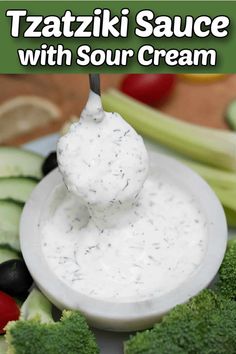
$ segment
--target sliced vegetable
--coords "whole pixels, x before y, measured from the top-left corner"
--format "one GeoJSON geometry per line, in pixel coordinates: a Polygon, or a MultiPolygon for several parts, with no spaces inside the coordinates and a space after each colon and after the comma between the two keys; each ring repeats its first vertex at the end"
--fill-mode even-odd
{"type": "Polygon", "coordinates": [[[223,171],[214,167],[209,166],[201,164],[201,163],[186,159],[180,158],[182,157],[178,156],[179,159],[190,167],[203,177],[211,186],[214,186],[226,189],[235,189],[236,191],[236,173],[234,172],[227,171],[223,171]]]}
{"type": "Polygon", "coordinates": [[[222,171],[215,168],[209,167],[196,162],[188,161],[187,159],[181,160],[185,163],[199,174],[208,182],[217,195],[222,204],[224,208],[225,213],[228,225],[231,227],[236,227],[236,184],[235,186],[236,180],[236,173],[226,171],[222,171]]]}
{"type": "Polygon", "coordinates": [[[228,125],[232,130],[236,131],[236,99],[232,101],[231,101],[227,108],[225,115],[225,119],[228,125]]]}
{"type": "Polygon", "coordinates": [[[224,74],[180,74],[178,75],[186,79],[190,80],[194,82],[207,82],[214,81],[220,79],[221,79],[227,75],[224,74]]]}
{"type": "Polygon", "coordinates": [[[20,315],[20,311],[15,300],[13,298],[1,291],[0,292],[0,332],[1,334],[5,333],[5,330],[4,329],[8,322],[18,320],[20,315]]]}
{"type": "Polygon", "coordinates": [[[227,170],[236,171],[236,133],[219,131],[215,129],[196,126],[173,118],[157,110],[151,108],[115,90],[110,90],[103,95],[103,104],[105,109],[109,111],[115,111],[121,114],[139,133],[160,143],[184,155],[201,162],[227,170]]]}
{"type": "Polygon", "coordinates": [[[20,251],[19,237],[19,224],[22,211],[23,207],[22,205],[13,201],[7,200],[1,200],[0,203],[0,245],[3,245],[8,246],[13,249],[17,251],[20,251]]]}
{"type": "Polygon", "coordinates": [[[42,166],[42,171],[44,176],[45,176],[49,173],[56,168],[57,168],[58,164],[57,159],[57,153],[54,151],[50,153],[45,160],[42,166]]]}
{"type": "MultiPolygon", "coordinates": [[[[20,257],[19,253],[9,248],[5,247],[1,246],[3,247],[0,247],[0,266],[1,264],[2,263],[12,259],[19,259],[20,257]]],[[[0,280],[1,282],[1,278],[0,280]]]]}
{"type": "Polygon", "coordinates": [[[24,261],[19,259],[12,259],[0,264],[0,290],[12,296],[19,297],[24,296],[28,291],[32,285],[33,280],[28,270],[24,261]]]}
{"type": "Polygon", "coordinates": [[[228,225],[232,227],[236,227],[236,173],[225,171],[221,171],[216,168],[204,165],[198,162],[194,162],[186,159],[180,158],[180,160],[186,164],[194,170],[208,182],[217,195],[223,205],[228,225]]]}
{"type": "Polygon", "coordinates": [[[176,75],[172,74],[127,74],[123,79],[121,86],[121,91],[130,96],[144,103],[151,105],[162,102],[170,95],[173,90],[176,80],[176,75]]]}
{"type": "Polygon", "coordinates": [[[226,215],[227,223],[230,227],[232,227],[236,228],[236,211],[227,207],[224,207],[225,215],[226,215]]]}
{"type": "Polygon", "coordinates": [[[31,193],[36,186],[38,182],[35,179],[31,178],[21,177],[5,177],[7,178],[2,177],[1,179],[0,177],[0,199],[11,199],[24,203],[27,201],[31,193]]]}
{"type": "Polygon", "coordinates": [[[203,177],[210,185],[217,195],[223,206],[226,216],[228,225],[232,227],[236,227],[236,173],[226,171],[222,171],[215,168],[210,167],[185,159],[180,159],[185,163],[203,177]]]}
{"type": "Polygon", "coordinates": [[[213,188],[216,194],[220,200],[224,207],[225,213],[227,219],[228,225],[232,227],[236,227],[236,189],[230,189],[228,190],[214,186],[213,187],[213,188]]]}
{"type": "Polygon", "coordinates": [[[213,188],[215,192],[221,201],[223,205],[224,206],[228,209],[228,213],[230,210],[231,217],[233,217],[233,212],[234,212],[236,216],[236,190],[225,190],[221,188],[214,186],[213,187],[213,188]]]}
{"type": "Polygon", "coordinates": [[[40,155],[23,149],[11,147],[0,147],[0,177],[7,177],[20,176],[33,177],[39,180],[42,176],[42,172],[41,169],[43,161],[43,157],[40,155]]]}

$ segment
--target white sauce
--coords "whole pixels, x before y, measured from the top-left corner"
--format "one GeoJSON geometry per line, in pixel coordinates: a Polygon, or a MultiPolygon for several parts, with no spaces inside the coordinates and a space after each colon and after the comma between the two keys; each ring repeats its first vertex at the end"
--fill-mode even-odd
{"type": "Polygon", "coordinates": [[[58,147],[58,163],[68,189],[82,199],[89,209],[90,213],[99,225],[110,225],[115,223],[117,219],[117,213],[123,213],[126,209],[130,207],[139,193],[147,176],[148,170],[148,156],[142,139],[128,123],[124,121],[119,114],[104,112],[101,105],[100,97],[91,92],[89,98],[88,102],[82,114],[79,122],[72,124],[69,132],[59,140],[58,147]]]}
{"type": "Polygon", "coordinates": [[[77,291],[92,297],[117,302],[138,301],[163,295],[179,286],[195,272],[202,260],[206,247],[207,225],[198,205],[189,191],[184,190],[168,173],[151,168],[148,175],[148,158],[142,139],[119,115],[103,112],[96,95],[90,95],[90,100],[82,115],[80,122],[73,126],[65,137],[61,138],[58,145],[58,157],[61,171],[68,189],[63,185],[57,186],[50,196],[40,222],[43,253],[49,265],[57,277],[77,291]]]}
{"type": "Polygon", "coordinates": [[[48,204],[51,210],[45,210],[42,231],[42,237],[43,252],[51,268],[57,276],[75,290],[97,298],[104,298],[116,301],[136,300],[145,299],[164,294],[179,286],[194,272],[201,261],[206,247],[206,229],[204,225],[204,217],[200,212],[198,206],[188,193],[183,191],[173,181],[168,181],[166,174],[148,178],[145,184],[139,200],[134,208],[126,215],[125,226],[117,224],[114,229],[99,229],[89,217],[88,211],[80,203],[80,209],[77,198],[67,192],[64,186],[58,187],[52,195],[48,204]]]}

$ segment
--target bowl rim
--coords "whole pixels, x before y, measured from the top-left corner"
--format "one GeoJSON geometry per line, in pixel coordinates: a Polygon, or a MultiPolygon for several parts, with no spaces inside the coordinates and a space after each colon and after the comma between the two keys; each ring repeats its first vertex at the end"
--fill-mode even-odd
{"type": "Polygon", "coordinates": [[[180,181],[196,197],[208,220],[208,244],[201,263],[195,272],[178,287],[167,293],[151,299],[132,302],[117,302],[89,297],[71,288],[57,277],[50,268],[42,252],[40,239],[39,224],[42,209],[45,205],[46,200],[56,185],[63,183],[61,175],[58,168],[45,177],[36,187],[24,207],[20,223],[20,241],[22,253],[27,266],[36,283],[43,293],[59,308],[76,309],[80,310],[92,325],[99,328],[117,330],[136,330],[149,327],[176,305],[186,302],[190,298],[196,295],[203,289],[209,285],[217,273],[223,259],[227,244],[227,225],[223,208],[215,194],[206,182],[197,174],[188,167],[173,158],[157,152],[149,151],[150,160],[155,166],[157,162],[159,167],[167,170],[169,174],[180,181]]]}

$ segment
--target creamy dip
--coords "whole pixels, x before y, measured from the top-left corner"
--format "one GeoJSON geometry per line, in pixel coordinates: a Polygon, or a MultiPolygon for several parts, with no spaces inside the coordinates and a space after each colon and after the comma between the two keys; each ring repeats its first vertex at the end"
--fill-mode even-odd
{"type": "Polygon", "coordinates": [[[58,143],[58,159],[59,167],[69,191],[80,197],[89,209],[90,213],[99,225],[110,225],[116,223],[118,213],[123,213],[128,208],[130,208],[137,197],[147,176],[148,170],[148,156],[142,139],[130,125],[117,113],[104,112],[101,105],[101,101],[99,96],[91,92],[86,106],[81,115],[79,122],[72,125],[68,133],[61,138],[58,143]]]}
{"type": "Polygon", "coordinates": [[[165,294],[178,287],[198,269],[206,249],[207,235],[207,224],[200,207],[191,192],[187,190],[167,172],[148,164],[148,156],[142,139],[118,114],[103,112],[98,95],[90,94],[89,100],[79,122],[73,125],[68,134],[61,138],[58,145],[58,160],[65,184],[58,185],[49,197],[44,211],[41,217],[40,227],[42,238],[42,247],[45,258],[55,275],[73,289],[90,297],[117,302],[138,301],[152,298],[165,294]]]}
{"type": "Polygon", "coordinates": [[[47,203],[49,207],[45,211],[41,225],[43,252],[50,267],[57,276],[68,285],[77,291],[96,298],[107,299],[114,301],[142,300],[162,295],[181,285],[197,269],[206,249],[206,235],[207,231],[205,219],[193,198],[166,175],[157,173],[148,177],[141,194],[139,200],[131,210],[127,212],[125,220],[122,224],[118,222],[115,228],[101,229],[95,225],[84,205],[79,203],[77,198],[68,192],[63,184],[55,189],[47,203]]]}

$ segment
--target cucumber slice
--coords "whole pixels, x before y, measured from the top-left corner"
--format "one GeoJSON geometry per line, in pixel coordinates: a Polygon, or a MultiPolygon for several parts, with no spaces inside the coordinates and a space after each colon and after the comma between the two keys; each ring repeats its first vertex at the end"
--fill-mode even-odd
{"type": "Polygon", "coordinates": [[[10,199],[18,201],[24,203],[27,201],[32,191],[35,187],[37,185],[37,181],[35,179],[23,177],[12,177],[6,178],[2,177],[1,179],[0,177],[0,199],[10,199]]]}
{"type": "Polygon", "coordinates": [[[9,260],[16,259],[20,259],[20,257],[19,253],[9,248],[4,247],[0,247],[0,264],[9,260]]]}
{"type": "Polygon", "coordinates": [[[33,177],[38,179],[42,179],[42,170],[41,168],[44,160],[42,156],[32,152],[18,148],[10,147],[0,147],[0,177],[24,176],[29,177],[33,177]]]}
{"type": "Polygon", "coordinates": [[[16,202],[8,200],[1,200],[0,203],[0,245],[5,246],[7,246],[14,250],[19,251],[20,251],[19,234],[19,224],[23,206],[16,202]]]}
{"type": "Polygon", "coordinates": [[[226,122],[231,129],[235,131],[236,131],[236,99],[232,101],[231,101],[227,108],[226,112],[225,117],[226,122]]]}

